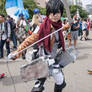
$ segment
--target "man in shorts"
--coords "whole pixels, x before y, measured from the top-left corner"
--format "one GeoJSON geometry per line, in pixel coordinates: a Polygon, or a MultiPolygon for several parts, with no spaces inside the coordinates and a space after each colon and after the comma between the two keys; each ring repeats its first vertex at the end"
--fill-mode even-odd
{"type": "Polygon", "coordinates": [[[71,40],[75,41],[74,42],[74,48],[76,48],[77,41],[78,37],[78,31],[80,26],[76,18],[75,19],[72,24],[71,29],[71,40]]]}

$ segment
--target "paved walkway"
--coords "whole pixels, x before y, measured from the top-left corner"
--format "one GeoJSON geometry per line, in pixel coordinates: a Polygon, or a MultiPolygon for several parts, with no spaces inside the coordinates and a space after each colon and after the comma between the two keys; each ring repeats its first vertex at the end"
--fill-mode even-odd
{"type": "MultiPolygon", "coordinates": [[[[78,52],[79,52],[77,60],[75,63],[70,64],[63,69],[65,76],[67,84],[66,88],[62,91],[65,92],[92,92],[92,75],[89,75],[87,71],[88,69],[92,68],[92,35],[92,31],[90,31],[90,35],[89,37],[91,40],[86,41],[82,41],[78,40],[78,52]]],[[[21,59],[16,59],[18,60],[14,61],[11,60],[8,65],[9,65],[9,68],[12,76],[14,80],[16,91],[17,92],[30,92],[30,91],[32,88],[34,84],[34,81],[28,82],[29,83],[25,83],[21,80],[20,73],[20,66],[26,63],[26,62],[21,59]]],[[[15,92],[14,90],[13,83],[10,76],[7,66],[6,61],[5,59],[0,59],[0,73],[4,72],[6,75],[6,77],[4,79],[0,80],[0,92],[15,92]]],[[[48,78],[48,79],[45,84],[45,91],[43,92],[53,92],[54,82],[55,81],[51,78],[48,78]]]]}

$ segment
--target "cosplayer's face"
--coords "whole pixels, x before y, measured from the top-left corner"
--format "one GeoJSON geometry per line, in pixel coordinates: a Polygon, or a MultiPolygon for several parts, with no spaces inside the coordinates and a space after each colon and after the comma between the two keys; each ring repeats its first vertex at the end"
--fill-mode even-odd
{"type": "Polygon", "coordinates": [[[50,12],[49,18],[54,22],[58,22],[59,21],[61,17],[61,13],[60,12],[55,14],[51,13],[50,12]]]}

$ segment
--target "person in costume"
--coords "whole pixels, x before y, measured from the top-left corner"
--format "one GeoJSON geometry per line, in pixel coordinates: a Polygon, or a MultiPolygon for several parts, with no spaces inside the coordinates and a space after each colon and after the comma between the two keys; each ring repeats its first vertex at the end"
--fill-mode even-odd
{"type": "MultiPolygon", "coordinates": [[[[27,23],[26,22],[23,14],[21,14],[23,13],[19,14],[19,20],[17,22],[17,26],[16,35],[17,39],[19,42],[20,45],[26,38],[26,37],[30,36],[28,34],[28,32],[26,32],[26,27],[27,23]]],[[[23,54],[22,52],[22,58],[25,59],[25,56],[26,52],[25,50],[23,54]]]]}
{"type": "MultiPolygon", "coordinates": [[[[12,53],[16,53],[22,50],[28,46],[39,40],[53,32],[62,27],[62,21],[60,19],[63,13],[64,6],[61,0],[49,0],[46,4],[46,16],[38,31],[35,31],[38,33],[32,33],[32,35],[25,39],[25,41],[21,43],[17,50],[14,52],[12,53]]],[[[60,67],[59,62],[61,60],[57,60],[56,58],[57,54],[56,53],[59,48],[62,48],[62,51],[65,51],[65,47],[64,38],[62,32],[64,30],[70,27],[68,24],[66,25],[64,25],[63,29],[58,32],[57,32],[54,34],[53,34],[49,37],[45,39],[37,44],[37,47],[42,49],[38,49],[40,50],[43,50],[43,53],[41,53],[41,56],[44,55],[42,56],[46,55],[50,55],[52,59],[53,58],[55,62],[49,67],[53,68],[50,70],[52,73],[52,77],[53,77],[55,81],[54,92],[62,92],[63,88],[67,85],[66,84],[63,72],[59,69],[61,69],[61,65],[60,67]],[[59,71],[56,73],[53,72],[54,68],[55,69],[59,71]]],[[[44,88],[44,84],[47,78],[41,78],[37,80],[31,92],[43,92],[44,88]]],[[[11,58],[14,59],[15,59],[19,57],[22,53],[17,54],[15,57],[11,58]]],[[[40,55],[39,56],[40,58],[40,55]]]]}

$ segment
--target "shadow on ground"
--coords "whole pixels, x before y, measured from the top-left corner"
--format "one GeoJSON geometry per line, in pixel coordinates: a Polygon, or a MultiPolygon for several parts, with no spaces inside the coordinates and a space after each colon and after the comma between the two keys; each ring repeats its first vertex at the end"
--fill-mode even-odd
{"type": "Polygon", "coordinates": [[[85,46],[81,47],[78,47],[78,50],[87,49],[92,49],[92,46],[85,46]]]}
{"type": "Polygon", "coordinates": [[[84,60],[88,58],[89,54],[83,54],[82,56],[78,56],[78,58],[76,59],[80,60],[84,60]]]}

